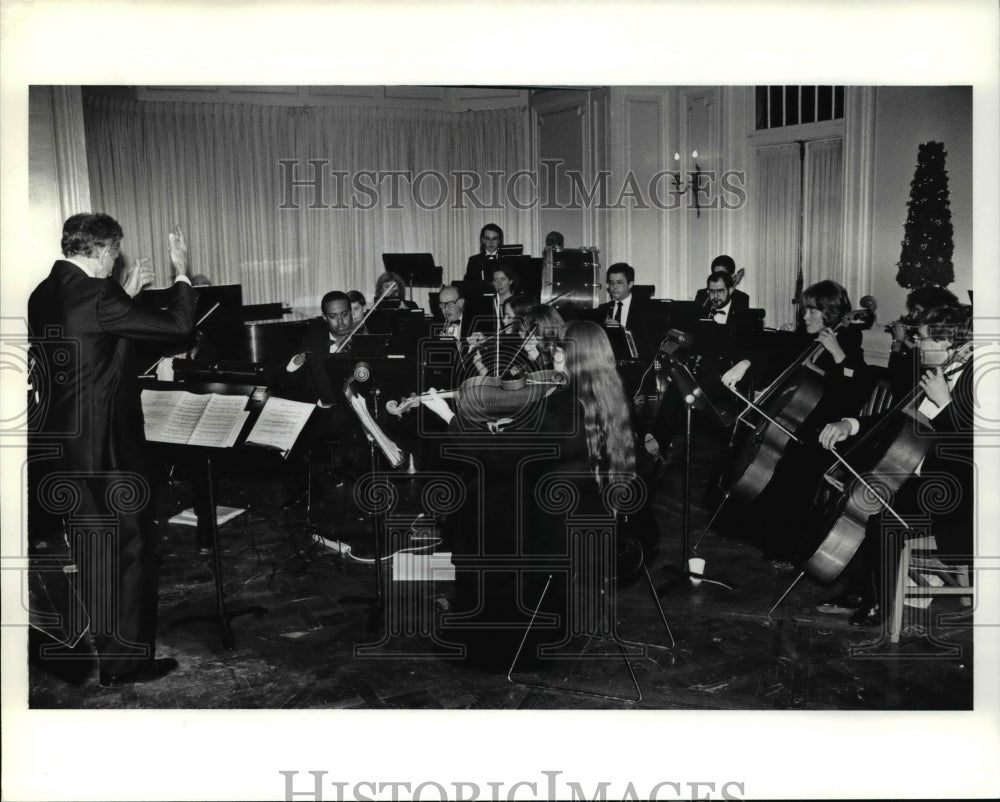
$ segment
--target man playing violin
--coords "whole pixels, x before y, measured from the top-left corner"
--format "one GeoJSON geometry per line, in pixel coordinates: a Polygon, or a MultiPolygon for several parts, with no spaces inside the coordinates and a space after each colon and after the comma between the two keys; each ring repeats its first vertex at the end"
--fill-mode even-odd
{"type": "MultiPolygon", "coordinates": [[[[916,398],[915,424],[923,435],[935,439],[912,477],[905,482],[890,502],[895,512],[907,521],[930,519],[931,532],[942,555],[971,556],[972,550],[974,479],[972,456],[973,434],[973,372],[967,360],[971,335],[970,309],[954,305],[929,310],[920,317],[916,342],[923,369],[916,398]],[[957,486],[958,492],[934,492],[943,486],[952,490],[957,486]]],[[[887,511],[871,517],[865,538],[849,570],[854,580],[846,591],[818,608],[825,612],[855,611],[848,622],[856,626],[880,625],[894,585],[901,531],[893,516],[887,511]]],[[[895,410],[866,418],[846,417],[825,426],[818,437],[820,445],[830,450],[842,442],[866,435],[885,421],[887,416],[907,413],[895,410]]]]}

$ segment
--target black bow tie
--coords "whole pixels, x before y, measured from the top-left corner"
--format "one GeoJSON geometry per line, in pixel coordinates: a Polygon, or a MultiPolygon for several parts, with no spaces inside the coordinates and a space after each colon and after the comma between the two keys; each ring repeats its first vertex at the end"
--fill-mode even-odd
{"type": "Polygon", "coordinates": [[[713,310],[713,315],[725,315],[726,313],[724,309],[720,308],[713,310]]]}

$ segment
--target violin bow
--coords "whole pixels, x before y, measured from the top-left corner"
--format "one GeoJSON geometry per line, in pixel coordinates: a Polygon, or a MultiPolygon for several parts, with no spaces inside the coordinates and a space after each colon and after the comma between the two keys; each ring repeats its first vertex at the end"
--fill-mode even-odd
{"type": "Polygon", "coordinates": [[[881,505],[899,521],[907,530],[911,530],[910,526],[876,490],[851,466],[849,462],[838,453],[835,446],[831,446],[829,450],[844,467],[872,494],[876,501],[881,505]]]}
{"type": "MultiPolygon", "coordinates": [[[[196,331],[199,326],[220,306],[221,302],[216,302],[194,325],[192,331],[196,331]]],[[[161,357],[139,376],[146,376],[152,371],[156,369],[163,360],[169,358],[166,356],[161,357]]]]}
{"type": "MultiPolygon", "coordinates": [[[[536,323],[529,332],[528,335],[523,338],[518,348],[504,369],[503,373],[506,374],[509,370],[517,357],[524,348],[529,338],[534,334],[538,327],[536,323]]],[[[503,375],[502,373],[497,375],[503,375]]]]}
{"type": "MultiPolygon", "coordinates": [[[[726,386],[728,389],[741,400],[747,404],[747,408],[755,411],[768,421],[774,425],[796,442],[801,443],[801,440],[791,432],[765,413],[761,408],[750,401],[734,388],[726,386]]],[[[737,421],[741,420],[745,411],[738,416],[737,421]]]]}
{"type": "Polygon", "coordinates": [[[375,311],[380,303],[392,292],[397,288],[397,283],[393,280],[388,283],[382,294],[374,303],[371,309],[366,312],[359,324],[351,331],[344,341],[337,345],[336,350],[332,353],[340,353],[344,347],[348,344],[355,333],[363,328],[365,323],[370,315],[375,311]]]}

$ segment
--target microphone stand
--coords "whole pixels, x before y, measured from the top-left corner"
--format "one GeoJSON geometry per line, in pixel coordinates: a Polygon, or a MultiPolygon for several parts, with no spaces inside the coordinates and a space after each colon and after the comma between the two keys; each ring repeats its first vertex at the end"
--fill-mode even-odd
{"type": "Polygon", "coordinates": [[[682,563],[680,567],[668,565],[664,568],[675,575],[656,588],[657,596],[661,597],[686,580],[698,580],[721,586],[731,591],[735,587],[727,581],[694,574],[690,571],[690,495],[692,420],[693,408],[710,409],[711,405],[706,402],[705,395],[686,366],[670,358],[671,372],[675,386],[682,394],[686,409],[685,428],[685,468],[683,482],[683,490],[682,563]]]}

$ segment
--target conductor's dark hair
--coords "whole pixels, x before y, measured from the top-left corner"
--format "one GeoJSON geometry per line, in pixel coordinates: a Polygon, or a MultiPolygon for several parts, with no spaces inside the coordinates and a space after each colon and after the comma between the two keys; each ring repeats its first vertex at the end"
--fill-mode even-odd
{"type": "Polygon", "coordinates": [[[326,310],[328,305],[335,301],[344,301],[350,304],[349,295],[341,291],[330,291],[323,296],[320,307],[323,315],[326,315],[326,310]]]}
{"type": "Polygon", "coordinates": [[[65,257],[77,256],[94,257],[97,251],[104,247],[119,245],[123,237],[123,231],[119,223],[107,214],[99,213],[84,213],[71,216],[64,223],[61,241],[61,250],[65,257]]]}
{"type": "Polygon", "coordinates": [[[499,240],[499,246],[503,246],[504,242],[504,234],[502,229],[496,224],[490,223],[483,226],[480,232],[480,253],[485,252],[485,245],[481,242],[487,231],[493,231],[497,233],[499,240]]]}
{"type": "Polygon", "coordinates": [[[606,278],[610,278],[611,274],[624,274],[628,282],[633,283],[635,279],[635,271],[633,267],[626,263],[614,263],[608,268],[606,278]]]}
{"type": "Polygon", "coordinates": [[[736,264],[732,257],[724,254],[716,257],[712,262],[710,266],[710,272],[716,272],[716,268],[722,268],[731,276],[735,274],[736,268],[736,264]]]}
{"type": "Polygon", "coordinates": [[[822,314],[824,325],[828,327],[835,327],[840,321],[852,309],[849,297],[845,288],[832,280],[823,280],[812,285],[804,290],[802,298],[804,307],[818,309],[822,314]]]}
{"type": "Polygon", "coordinates": [[[727,289],[732,289],[734,285],[734,280],[732,275],[723,271],[719,271],[711,274],[707,278],[706,283],[706,287],[712,282],[722,281],[725,285],[727,289]]]}
{"type": "Polygon", "coordinates": [[[957,297],[945,288],[929,285],[911,290],[906,299],[906,306],[909,312],[913,313],[916,306],[920,306],[925,311],[935,308],[959,304],[957,297]]]}

